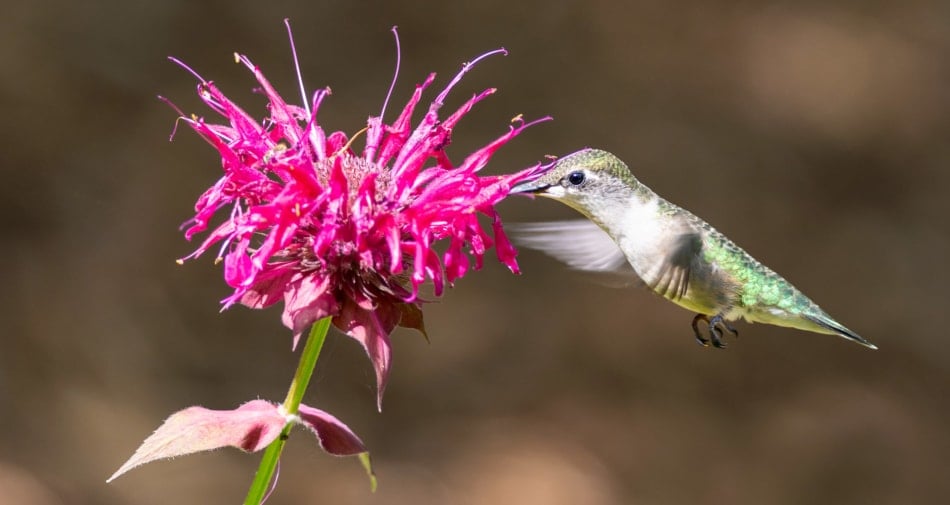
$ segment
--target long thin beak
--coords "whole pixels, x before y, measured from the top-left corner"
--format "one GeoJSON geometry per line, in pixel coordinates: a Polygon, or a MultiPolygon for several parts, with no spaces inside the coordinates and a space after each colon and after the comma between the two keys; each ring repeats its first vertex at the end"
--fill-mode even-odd
{"type": "Polygon", "coordinates": [[[552,185],[538,181],[530,181],[521,183],[511,188],[509,194],[530,194],[542,192],[552,185]]]}

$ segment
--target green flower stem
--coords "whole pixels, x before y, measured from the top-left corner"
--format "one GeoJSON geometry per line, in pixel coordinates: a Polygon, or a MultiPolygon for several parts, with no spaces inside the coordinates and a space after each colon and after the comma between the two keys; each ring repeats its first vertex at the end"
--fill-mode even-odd
{"type": "MultiPolygon", "coordinates": [[[[316,322],[311,329],[286,398],[282,406],[288,414],[295,415],[298,409],[310,380],[330,326],[331,318],[327,317],[316,322]]],[[[245,500],[243,505],[260,505],[269,487],[274,475],[280,455],[292,428],[294,423],[288,423],[283,429],[279,437],[272,442],[266,449],[245,500]]]]}

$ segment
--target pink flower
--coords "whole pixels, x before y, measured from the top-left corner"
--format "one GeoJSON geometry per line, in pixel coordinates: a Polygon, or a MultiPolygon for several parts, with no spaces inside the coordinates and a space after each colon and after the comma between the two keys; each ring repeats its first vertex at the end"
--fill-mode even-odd
{"type": "Polygon", "coordinates": [[[471,108],[496,90],[488,88],[442,119],[439,115],[444,99],[474,63],[489,55],[506,52],[502,49],[484,54],[466,65],[433,101],[419,122],[413,127],[412,114],[436,76],[432,73],[417,88],[396,120],[384,124],[383,115],[368,117],[362,151],[352,149],[353,139],[341,131],[329,132],[317,121],[317,112],[330,89],[314,92],[311,102],[302,106],[288,104],[246,56],[236,56],[253,73],[267,99],[267,117],[259,121],[228,99],[212,82],[199,77],[198,93],[204,102],[227,121],[220,125],[195,116],[181,118],[221,153],[223,175],[196,203],[196,214],[184,234],[189,239],[206,230],[218,210],[227,209],[227,220],[215,227],[189,258],[197,257],[219,243],[225,279],[235,291],[223,301],[225,308],[237,303],[256,309],[284,301],[283,323],[294,331],[294,346],[304,330],[321,318],[332,315],[334,325],[361,343],[375,366],[380,402],[386,384],[391,358],[389,335],[396,325],[424,330],[419,293],[422,283],[431,280],[435,297],[474,266],[480,268],[485,252],[494,244],[498,259],[517,274],[516,252],[505,235],[494,205],[504,198],[515,184],[536,178],[549,167],[537,165],[511,175],[483,176],[479,174],[497,150],[537,121],[526,124],[517,117],[504,134],[454,164],[445,152],[454,129],[471,108]],[[482,228],[478,214],[490,218],[492,233],[482,228]],[[440,240],[448,242],[441,253],[432,247],[440,240]]]}

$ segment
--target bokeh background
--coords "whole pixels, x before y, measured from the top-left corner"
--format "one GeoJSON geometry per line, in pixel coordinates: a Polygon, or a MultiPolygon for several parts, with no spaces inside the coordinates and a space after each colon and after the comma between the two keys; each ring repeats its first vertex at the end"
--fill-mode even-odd
{"type": "MultiPolygon", "coordinates": [[[[104,481],[169,413],[195,403],[224,410],[256,397],[281,400],[296,362],[277,311],[217,310],[227,291],[210,257],[178,267],[173,260],[193,250],[178,233],[198,194],[220,176],[216,153],[185,128],[168,143],[176,114],[154,96],[167,95],[186,111],[207,114],[195,95],[193,78],[164,58],[178,55],[258,114],[264,109],[249,73],[231,60],[233,50],[248,54],[289,98],[298,96],[282,18],[291,17],[307,85],[335,90],[321,111],[324,125],[353,133],[379,109],[395,66],[391,25],[400,26],[403,62],[395,105],[431,70],[445,83],[465,60],[502,45],[511,53],[480,64],[459,86],[449,107],[488,86],[501,89],[461,123],[449,152],[459,158],[504,131],[511,117],[553,115],[556,121],[532,128],[498,154],[488,171],[510,172],[552,155],[594,145],[615,152],[652,188],[703,217],[801,288],[837,318],[881,347],[876,353],[836,338],[740,323],[741,338],[722,351],[696,346],[689,325],[692,315],[644,291],[605,288],[530,250],[521,253],[521,277],[491,261],[425,310],[431,343],[411,331],[396,331],[393,373],[382,414],[375,411],[372,367],[353,340],[331,334],[307,400],[347,421],[371,447],[381,486],[372,494],[357,461],[326,456],[300,431],[292,437],[272,504],[321,503],[384,504],[938,504],[950,500],[950,347],[947,336],[950,154],[950,3],[933,0],[898,2],[829,1],[445,2],[175,2],[7,2],[0,17],[0,170],[0,283],[0,502],[7,504],[193,504],[241,502],[259,457],[226,450],[147,465],[108,485],[104,481]]],[[[499,205],[507,222],[567,219],[573,212],[553,202],[514,198],[499,205]]]]}

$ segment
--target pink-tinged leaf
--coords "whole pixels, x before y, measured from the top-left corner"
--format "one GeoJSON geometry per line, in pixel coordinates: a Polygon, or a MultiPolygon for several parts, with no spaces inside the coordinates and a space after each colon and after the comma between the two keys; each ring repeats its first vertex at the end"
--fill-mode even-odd
{"type": "Polygon", "coordinates": [[[296,272],[292,267],[285,268],[281,269],[279,265],[275,265],[272,269],[257,276],[255,282],[240,299],[240,303],[251,308],[264,308],[284,299],[286,289],[296,272]]]}
{"type": "Polygon", "coordinates": [[[336,300],[329,288],[331,287],[331,278],[314,275],[305,276],[298,274],[292,280],[284,285],[284,299],[285,307],[282,317],[283,324],[293,330],[293,348],[295,349],[303,332],[315,322],[338,311],[336,300]]]}
{"type": "Polygon", "coordinates": [[[320,445],[326,452],[338,456],[347,456],[356,455],[364,468],[370,481],[371,491],[375,492],[377,485],[377,479],[371,463],[370,455],[362,441],[349,427],[327,412],[302,404],[298,408],[298,423],[308,428],[317,438],[320,445]]]}
{"type": "Polygon", "coordinates": [[[300,423],[308,428],[315,434],[321,447],[330,454],[338,456],[349,456],[367,452],[366,447],[357,435],[347,426],[331,414],[316,408],[301,404],[298,411],[300,423]]]}
{"type": "Polygon", "coordinates": [[[363,346],[375,369],[377,380],[377,407],[381,411],[382,398],[389,377],[391,361],[391,347],[388,335],[398,323],[398,319],[402,314],[394,307],[381,305],[374,310],[368,310],[362,309],[355,303],[348,301],[343,307],[340,315],[333,318],[333,324],[342,331],[356,340],[363,346]]]}
{"type": "Polygon", "coordinates": [[[401,317],[398,324],[403,327],[418,330],[423,336],[428,343],[429,337],[425,328],[423,311],[416,305],[408,303],[400,305],[401,317]]]}
{"type": "Polygon", "coordinates": [[[235,409],[226,411],[212,410],[197,406],[187,408],[171,415],[106,482],[111,481],[135,467],[157,460],[230,446],[250,452],[261,450],[275,440],[287,422],[287,418],[279,412],[278,406],[263,400],[252,400],[235,409]]]}

